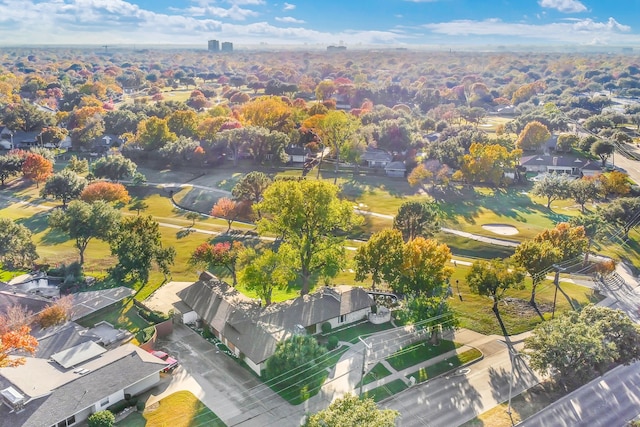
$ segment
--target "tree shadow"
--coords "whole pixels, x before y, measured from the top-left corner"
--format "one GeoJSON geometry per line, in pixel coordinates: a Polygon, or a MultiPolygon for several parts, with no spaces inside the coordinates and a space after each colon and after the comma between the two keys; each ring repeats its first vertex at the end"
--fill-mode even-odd
{"type": "Polygon", "coordinates": [[[35,214],[30,217],[17,220],[18,223],[23,225],[29,229],[33,234],[37,234],[43,232],[49,228],[48,221],[48,212],[40,212],[35,214]]]}
{"type": "Polygon", "coordinates": [[[67,241],[71,240],[68,234],[59,230],[53,229],[49,229],[44,235],[41,240],[42,243],[49,245],[54,245],[63,243],[67,241]]]}
{"type": "Polygon", "coordinates": [[[187,237],[191,234],[196,232],[196,230],[192,228],[184,228],[186,229],[182,229],[176,232],[176,238],[179,239],[185,238],[187,237]]]}

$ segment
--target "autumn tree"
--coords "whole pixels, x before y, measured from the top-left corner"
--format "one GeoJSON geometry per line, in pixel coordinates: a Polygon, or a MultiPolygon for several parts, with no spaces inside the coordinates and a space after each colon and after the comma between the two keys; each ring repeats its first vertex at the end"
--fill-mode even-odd
{"type": "Polygon", "coordinates": [[[383,281],[388,283],[392,281],[402,264],[403,246],[404,242],[401,232],[398,230],[385,229],[372,235],[366,243],[358,248],[354,257],[355,265],[355,281],[363,281],[370,273],[372,280],[372,290],[383,281]]]}
{"type": "Polygon", "coordinates": [[[80,265],[84,264],[84,253],[90,241],[94,238],[105,241],[109,240],[111,232],[118,226],[120,218],[120,213],[110,205],[103,201],[98,200],[91,204],[81,201],[72,201],[65,210],[54,210],[49,217],[49,226],[55,229],[68,234],[70,238],[75,241],[75,245],[79,252],[80,260],[80,265]]]}
{"type": "Polygon", "coordinates": [[[169,129],[168,120],[153,116],[140,122],[138,126],[135,139],[137,143],[147,151],[151,151],[156,150],[164,146],[164,145],[177,139],[176,134],[169,129]]]}
{"type": "Polygon", "coordinates": [[[22,165],[22,171],[25,178],[34,181],[37,188],[41,182],[45,182],[53,172],[53,163],[41,155],[29,152],[26,156],[22,165]]]}
{"type": "Polygon", "coordinates": [[[513,266],[501,259],[495,259],[488,261],[483,260],[474,262],[466,276],[466,280],[471,290],[475,293],[479,295],[488,297],[492,299],[492,309],[504,335],[508,337],[508,333],[500,315],[499,308],[499,304],[506,292],[510,289],[521,289],[524,285],[525,272],[519,267],[513,266]]]}
{"type": "Polygon", "coordinates": [[[592,144],[590,151],[592,154],[599,157],[601,161],[601,166],[605,168],[607,160],[613,155],[615,149],[615,145],[603,140],[599,140],[592,144]]]}
{"type": "Polygon", "coordinates": [[[516,142],[516,147],[524,151],[536,151],[542,149],[543,144],[552,136],[546,126],[538,121],[530,121],[520,133],[516,142]]]}
{"type": "Polygon", "coordinates": [[[127,204],[131,199],[125,186],[119,183],[107,182],[101,181],[92,183],[86,186],[80,195],[80,199],[88,203],[92,203],[98,200],[101,200],[105,202],[117,202],[127,204]]]}
{"type": "Polygon", "coordinates": [[[570,196],[571,180],[569,177],[564,174],[544,174],[540,180],[536,181],[531,191],[532,195],[540,197],[546,197],[547,201],[546,207],[549,209],[552,202],[559,199],[564,199],[570,196]]]}
{"type": "Polygon", "coordinates": [[[448,246],[433,239],[426,239],[422,237],[417,237],[404,244],[402,254],[402,261],[400,268],[391,273],[393,277],[391,285],[395,292],[403,294],[418,294],[430,297],[442,297],[446,292],[446,281],[452,274],[452,269],[447,266],[451,259],[451,253],[448,246]]]}
{"type": "Polygon", "coordinates": [[[422,186],[426,182],[433,178],[433,173],[427,169],[424,163],[419,163],[410,173],[407,178],[409,185],[413,187],[420,185],[422,186]]]}
{"type": "Polygon", "coordinates": [[[317,99],[323,101],[327,100],[334,94],[336,90],[335,83],[331,80],[327,80],[325,79],[318,83],[315,90],[315,94],[317,99]]]}
{"type": "Polygon", "coordinates": [[[358,427],[362,426],[375,427],[392,427],[396,426],[396,421],[400,414],[398,411],[387,409],[379,409],[372,398],[361,399],[351,394],[347,394],[341,398],[336,400],[327,408],[309,416],[304,427],[358,427]]]}
{"type": "Polygon", "coordinates": [[[196,138],[199,124],[198,116],[196,112],[192,110],[177,110],[170,115],[167,121],[168,129],[176,135],[191,138],[196,138]]]}
{"type": "Polygon", "coordinates": [[[540,241],[528,240],[519,244],[513,256],[515,263],[522,267],[530,275],[532,282],[532,287],[530,303],[533,307],[536,307],[536,291],[538,284],[542,282],[550,268],[561,259],[562,255],[558,249],[554,247],[552,243],[547,241],[540,241]]]}
{"type": "Polygon", "coordinates": [[[19,224],[8,218],[0,218],[0,261],[6,267],[13,268],[30,267],[38,257],[35,244],[33,243],[31,231],[23,225],[19,224]]]}
{"type": "Polygon", "coordinates": [[[399,209],[398,213],[394,219],[393,228],[400,231],[405,241],[409,241],[414,239],[419,236],[426,237],[433,237],[440,229],[441,211],[435,202],[424,202],[410,201],[402,204],[399,209]]]}
{"type": "Polygon", "coordinates": [[[269,306],[272,302],[272,293],[274,289],[284,289],[291,281],[295,279],[295,272],[290,268],[290,264],[286,259],[293,254],[287,253],[286,246],[282,246],[278,252],[268,249],[258,252],[251,248],[247,248],[241,252],[239,263],[241,269],[238,275],[239,281],[242,284],[249,290],[253,291],[269,306]]]}
{"type": "Polygon", "coordinates": [[[236,241],[232,242],[222,242],[214,244],[206,242],[198,246],[191,255],[190,262],[193,265],[199,265],[207,268],[216,267],[221,267],[227,270],[231,276],[233,281],[233,285],[237,286],[237,268],[239,256],[244,251],[244,246],[241,242],[236,241]]]}
{"type": "Polygon", "coordinates": [[[336,158],[335,171],[337,177],[341,155],[348,155],[345,151],[349,148],[350,144],[355,136],[358,126],[358,122],[353,116],[349,115],[342,111],[329,111],[322,119],[319,124],[319,130],[324,144],[331,149],[336,158]]]}
{"type": "Polygon", "coordinates": [[[591,214],[575,216],[569,220],[569,224],[573,227],[581,227],[584,229],[587,240],[587,245],[585,249],[585,253],[584,264],[587,264],[590,250],[594,242],[597,242],[603,239],[605,234],[605,222],[599,213],[591,213],[591,214]]]}
{"type": "Polygon", "coordinates": [[[228,228],[226,232],[230,232],[232,224],[239,215],[239,206],[234,200],[224,197],[220,198],[212,208],[210,214],[215,217],[222,218],[226,220],[228,224],[228,228]]]}
{"type": "Polygon", "coordinates": [[[639,220],[638,216],[638,212],[640,212],[640,197],[622,197],[614,200],[601,211],[602,218],[608,223],[616,227],[619,227],[623,232],[623,239],[628,239],[628,234],[631,229],[638,224],[639,220]]]}
{"type": "Polygon", "coordinates": [[[55,199],[62,201],[64,208],[70,200],[78,198],[86,186],[86,180],[74,172],[68,169],[63,169],[63,170],[49,177],[46,182],[40,193],[41,197],[45,198],[51,196],[55,199]]]}
{"type": "Polygon", "coordinates": [[[514,169],[522,154],[522,150],[516,150],[510,151],[506,148],[498,144],[492,144],[472,143],[469,149],[469,154],[463,155],[460,169],[467,182],[483,182],[498,186],[505,183],[504,176],[504,172],[514,169]]]}
{"type": "Polygon", "coordinates": [[[4,330],[2,326],[2,320],[0,317],[0,368],[12,367],[19,366],[25,363],[25,357],[20,357],[12,356],[13,352],[22,351],[31,354],[35,353],[38,344],[37,339],[30,335],[31,330],[29,326],[22,326],[16,329],[10,330],[4,330]]]}
{"type": "Polygon", "coordinates": [[[73,303],[73,295],[67,295],[58,299],[52,304],[44,309],[38,314],[37,319],[38,324],[43,328],[46,328],[62,324],[71,318],[73,303]]]}
{"type": "Polygon", "coordinates": [[[548,242],[559,251],[560,258],[558,262],[569,260],[583,254],[587,246],[588,242],[584,228],[580,226],[574,227],[567,223],[563,222],[557,224],[555,228],[545,230],[537,235],[532,239],[536,242],[548,242]]]}
{"type": "Polygon", "coordinates": [[[105,178],[114,181],[119,181],[128,178],[132,178],[136,174],[137,164],[121,155],[113,155],[115,156],[102,157],[95,162],[92,167],[92,173],[97,178],[105,178]]]}
{"type": "Polygon", "coordinates": [[[242,118],[245,125],[263,127],[272,131],[278,131],[287,134],[293,130],[295,126],[292,108],[279,97],[275,96],[262,96],[244,104],[241,109],[242,118]]]}
{"type": "Polygon", "coordinates": [[[625,196],[629,194],[631,190],[631,185],[627,174],[619,171],[613,171],[602,174],[598,177],[602,185],[602,188],[605,195],[625,196]]]}
{"type": "Polygon", "coordinates": [[[156,265],[166,278],[170,273],[170,268],[174,261],[176,252],[173,247],[163,247],[159,224],[150,216],[136,216],[124,218],[111,235],[109,241],[112,255],[118,257],[118,263],[111,271],[115,279],[128,279],[138,280],[143,283],[147,283],[152,265],[156,265]]]}
{"type": "Polygon", "coordinates": [[[263,200],[254,206],[256,210],[263,213],[263,218],[257,222],[259,233],[272,233],[281,238],[289,245],[297,256],[289,262],[295,262],[295,269],[299,271],[302,282],[301,295],[309,293],[312,276],[318,274],[329,277],[338,273],[339,267],[344,260],[343,233],[360,223],[361,217],[355,216],[351,203],[338,199],[338,187],[323,181],[307,181],[279,180],[270,185],[263,194],[263,200]]]}

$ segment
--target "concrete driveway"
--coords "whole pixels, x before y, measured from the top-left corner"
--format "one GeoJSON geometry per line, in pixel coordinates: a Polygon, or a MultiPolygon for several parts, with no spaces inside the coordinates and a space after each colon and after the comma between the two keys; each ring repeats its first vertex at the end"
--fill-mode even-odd
{"type": "Polygon", "coordinates": [[[185,390],[191,391],[195,395],[224,421],[229,426],[257,427],[278,424],[280,420],[287,419],[282,425],[301,425],[293,420],[303,418],[300,409],[292,406],[267,387],[254,375],[230,357],[221,352],[213,345],[185,325],[175,324],[173,333],[168,337],[158,340],[156,348],[164,350],[179,360],[181,366],[165,378],[162,382],[151,394],[147,402],[147,406],[176,391],[185,390]]]}

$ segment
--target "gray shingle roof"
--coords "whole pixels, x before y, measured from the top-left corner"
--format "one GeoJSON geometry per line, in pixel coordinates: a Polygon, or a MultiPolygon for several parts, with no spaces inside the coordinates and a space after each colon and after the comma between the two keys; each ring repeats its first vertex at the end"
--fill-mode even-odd
{"type": "MultiPolygon", "coordinates": [[[[0,404],[0,427],[47,427],[99,402],[104,398],[121,390],[161,370],[166,365],[159,358],[157,362],[139,353],[144,351],[132,346],[131,351],[127,352],[119,359],[103,367],[90,372],[82,376],[78,375],[77,379],[59,387],[47,396],[28,402],[25,406],[23,411],[17,413],[11,412],[7,406],[0,404]]],[[[0,375],[0,388],[4,388],[9,385],[8,381],[0,375]]]]}

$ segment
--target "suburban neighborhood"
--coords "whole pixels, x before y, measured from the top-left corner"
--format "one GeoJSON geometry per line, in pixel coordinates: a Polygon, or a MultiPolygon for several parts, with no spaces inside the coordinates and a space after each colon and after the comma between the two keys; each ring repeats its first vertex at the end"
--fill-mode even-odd
{"type": "MultiPolygon", "coordinates": [[[[399,426],[589,426],[640,427],[640,153],[640,64],[632,46],[533,47],[488,45],[487,50],[326,42],[299,47],[251,46],[211,33],[197,47],[112,44],[43,46],[0,44],[0,427],[399,426]]],[[[550,0],[536,6],[565,13],[588,13],[577,0],[559,4],[550,0]]],[[[240,2],[228,11],[249,20],[268,2],[240,2]]],[[[403,2],[408,10],[441,7],[430,2],[403,2]]],[[[293,14],[307,6],[286,3],[273,6],[293,14]]],[[[192,20],[222,8],[191,9],[192,20]]],[[[142,12],[142,4],[122,2],[142,12]]]]}

